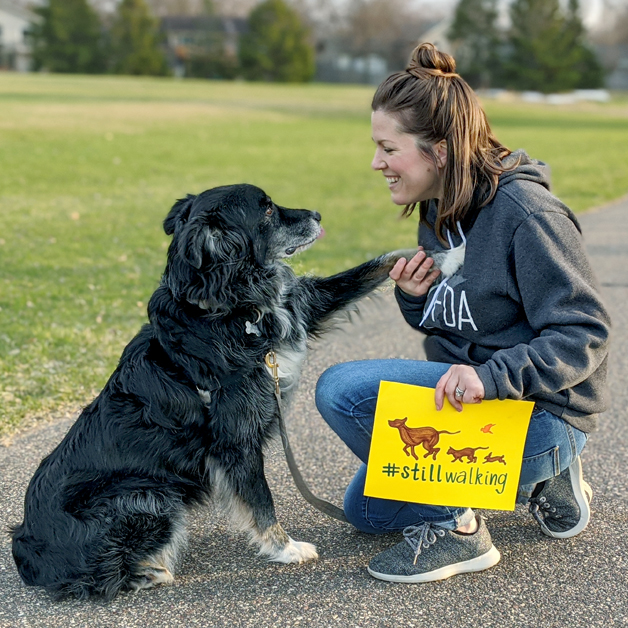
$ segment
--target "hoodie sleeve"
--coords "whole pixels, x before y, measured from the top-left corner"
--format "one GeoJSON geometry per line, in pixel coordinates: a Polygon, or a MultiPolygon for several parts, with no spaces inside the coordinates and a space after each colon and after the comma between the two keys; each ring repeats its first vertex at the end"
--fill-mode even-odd
{"type": "Polygon", "coordinates": [[[426,333],[425,328],[420,326],[423,315],[424,307],[427,300],[427,295],[418,297],[405,293],[397,286],[395,286],[394,294],[402,314],[407,323],[413,328],[426,333]]]}
{"type": "Polygon", "coordinates": [[[511,247],[510,258],[514,268],[515,291],[519,293],[527,319],[537,336],[528,343],[497,351],[486,363],[475,368],[485,388],[485,399],[519,399],[531,396],[552,393],[571,388],[588,378],[601,364],[607,355],[610,326],[610,318],[600,298],[580,233],[570,217],[560,212],[546,211],[529,215],[516,230],[511,247]]]}

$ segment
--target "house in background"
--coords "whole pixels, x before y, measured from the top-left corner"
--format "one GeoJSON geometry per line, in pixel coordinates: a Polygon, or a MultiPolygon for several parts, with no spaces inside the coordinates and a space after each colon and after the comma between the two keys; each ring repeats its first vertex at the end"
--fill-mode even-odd
{"type": "Polygon", "coordinates": [[[606,71],[606,85],[608,89],[615,90],[628,90],[628,43],[597,43],[595,46],[596,53],[606,71]]]}
{"type": "Polygon", "coordinates": [[[39,16],[9,0],[0,0],[0,69],[26,72],[31,69],[31,50],[28,41],[28,33],[32,24],[42,20],[39,16]]]}
{"type": "Polygon", "coordinates": [[[448,33],[453,23],[453,16],[449,16],[431,25],[431,26],[418,37],[417,43],[432,43],[439,51],[454,55],[455,51],[455,46],[448,37],[448,33]]]}
{"type": "Polygon", "coordinates": [[[615,66],[608,76],[606,82],[609,89],[618,90],[628,90],[628,52],[625,52],[623,57],[618,60],[615,66]]]}
{"type": "Polygon", "coordinates": [[[168,61],[176,76],[187,76],[190,70],[189,59],[194,58],[201,58],[208,55],[212,55],[233,60],[237,59],[239,47],[239,38],[247,29],[247,22],[246,18],[218,16],[165,16],[160,19],[161,29],[166,48],[168,61]]]}
{"type": "Polygon", "coordinates": [[[342,44],[332,39],[325,41],[318,41],[316,47],[316,67],[315,80],[320,82],[370,84],[376,85],[383,81],[389,73],[388,62],[380,55],[374,54],[354,56],[344,51],[342,44]]]}

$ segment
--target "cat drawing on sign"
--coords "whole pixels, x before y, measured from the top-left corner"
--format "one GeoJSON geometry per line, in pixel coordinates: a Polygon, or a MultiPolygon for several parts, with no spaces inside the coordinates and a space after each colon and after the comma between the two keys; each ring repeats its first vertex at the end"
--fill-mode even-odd
{"type": "Polygon", "coordinates": [[[485,456],[483,464],[497,462],[501,463],[505,465],[506,465],[506,462],[503,455],[496,456],[492,456],[492,452],[490,452],[485,456]]]}
{"type": "Polygon", "coordinates": [[[452,462],[458,461],[458,460],[462,462],[462,458],[468,458],[468,464],[475,462],[477,462],[477,458],[475,452],[480,449],[490,449],[487,447],[479,447],[473,448],[469,447],[458,450],[454,449],[450,447],[446,454],[453,456],[452,462]]]}

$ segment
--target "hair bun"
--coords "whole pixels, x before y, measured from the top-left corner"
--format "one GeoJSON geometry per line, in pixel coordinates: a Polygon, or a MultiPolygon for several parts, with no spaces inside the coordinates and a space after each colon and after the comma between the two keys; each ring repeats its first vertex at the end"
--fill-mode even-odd
{"type": "Polygon", "coordinates": [[[438,51],[434,45],[426,42],[419,45],[413,51],[408,65],[406,71],[412,74],[426,70],[431,74],[437,74],[450,75],[455,74],[456,66],[454,58],[450,55],[446,53],[438,51]]]}

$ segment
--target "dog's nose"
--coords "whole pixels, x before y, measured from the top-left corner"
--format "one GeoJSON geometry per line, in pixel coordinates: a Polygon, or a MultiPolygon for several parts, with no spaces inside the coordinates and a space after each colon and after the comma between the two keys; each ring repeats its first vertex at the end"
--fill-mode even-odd
{"type": "Polygon", "coordinates": [[[320,222],[322,217],[321,218],[321,214],[319,212],[313,211],[312,213],[313,217],[316,221],[320,222]]]}

